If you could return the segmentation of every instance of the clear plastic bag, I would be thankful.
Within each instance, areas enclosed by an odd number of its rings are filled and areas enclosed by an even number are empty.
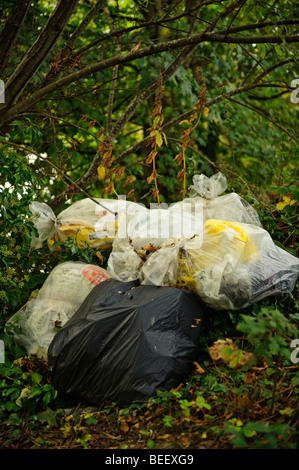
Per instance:
[[[119,228],[113,244],[112,252],[109,257],[107,269],[112,278],[122,281],[139,279],[144,284],[160,285],[165,284],[171,285],[175,283],[177,270],[177,259],[180,243],[190,236],[199,235],[202,231],[202,211],[198,210],[195,217],[187,207],[183,212],[183,206],[178,208],[173,207],[160,209],[161,208],[148,209],[142,206],[136,205],[136,207],[128,207],[125,217],[119,220]]]
[[[243,308],[268,296],[285,292],[292,292],[299,272],[299,260],[287,252],[276,246],[267,231],[254,225],[223,221],[212,219],[205,222],[202,242],[198,242],[196,238],[188,241],[180,251],[179,265],[177,283],[177,287],[185,287],[195,291],[205,303],[216,309],[234,309]]]
[[[221,173],[209,178],[199,174],[195,178],[191,193],[195,196],[174,204],[168,209],[148,209],[142,208],[138,211],[127,212],[126,233],[121,237],[119,232],[125,232],[121,223],[108,262],[108,271],[113,278],[123,281],[138,279],[142,284],[153,285],[170,285],[191,290],[197,293],[207,304],[216,309],[236,309],[245,307],[270,295],[292,291],[299,273],[299,260],[295,257],[275,245],[268,232],[262,229],[257,212],[248,203],[235,193],[218,196],[227,187],[226,179]]]
[[[35,298],[30,299],[19,311],[10,318],[7,324],[11,326],[15,324],[21,328],[22,333],[16,335],[15,339],[17,343],[25,347],[28,354],[35,354],[40,357],[47,358],[47,350],[55,334],[72,316],[77,310],[90,292],[96,285],[109,278],[107,271],[95,265],[87,264],[79,262],[65,262],[56,266],[49,275]]]
[[[32,236],[31,248],[36,249],[41,248],[43,242],[47,239],[50,249],[56,241],[66,241],[69,236],[77,240],[78,245],[84,247],[85,243],[92,247],[105,249],[111,247],[117,230],[117,220],[120,208],[124,211],[128,204],[135,204],[131,202],[109,199],[96,199],[97,203],[87,197],[74,203],[64,210],[56,217],[53,211],[46,203],[32,202],[29,207],[33,215],[33,220],[39,234],[39,237]]]
[[[200,204],[203,204],[203,220],[214,219],[229,221],[233,221],[261,226],[257,211],[245,200],[236,193],[231,193],[220,196],[227,188],[227,179],[221,172],[209,177],[203,174],[193,176],[193,184],[190,188],[190,197],[174,204],[174,207],[179,207],[183,204],[191,204],[192,210]]]

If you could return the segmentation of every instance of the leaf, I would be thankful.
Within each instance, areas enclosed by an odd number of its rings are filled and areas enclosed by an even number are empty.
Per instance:
[[[130,428],[126,420],[122,420],[121,422],[120,429],[122,433],[127,434],[129,432]]]
[[[123,167],[120,167],[116,169],[115,174],[115,179],[120,179],[120,178],[125,170],[125,169],[124,165]]]
[[[165,133],[161,132],[161,133],[163,136],[166,146],[168,146],[167,138]]]
[[[174,157],[174,161],[177,161],[177,164],[180,165],[183,159],[183,153],[181,152]]]
[[[177,177],[178,180],[181,181],[182,181],[184,176],[186,172],[186,170],[184,167],[182,170],[178,172]]]
[[[205,107],[203,111],[204,116],[207,118],[209,113],[209,108]]]
[[[153,180],[157,178],[157,171],[155,168],[152,173],[147,179],[147,183],[150,184],[152,181]]]
[[[151,244],[149,244],[145,246],[144,249],[146,251],[148,251],[152,253],[156,251],[157,251],[158,248],[156,248]]]
[[[35,386],[31,391],[28,397],[28,398],[32,398],[36,396],[41,394],[42,392],[41,388],[40,388],[37,386]]]
[[[248,428],[246,426],[243,428],[243,432],[245,436],[246,437],[248,437],[249,438],[254,436],[257,435],[256,431]]]
[[[283,197],[283,201],[280,202],[276,204],[276,208],[280,211],[284,209],[285,207],[289,205],[291,206],[296,203],[296,200],[292,200],[288,197],[284,195]]]
[[[157,132],[156,137],[156,144],[160,147],[162,146],[163,142],[162,136],[161,133]]]
[[[154,448],[155,444],[156,443],[152,440],[149,440],[147,443],[147,447],[150,448]]]
[[[135,191],[133,187],[126,195],[126,198],[129,198],[135,195],[134,194]]]
[[[264,59],[266,54],[266,48],[264,44],[262,42],[260,45],[259,43],[257,47],[260,53],[262,59]]]
[[[156,130],[155,130],[150,133],[150,137],[155,137],[159,132]]]
[[[38,384],[39,384],[42,379],[42,375],[41,375],[36,372],[33,372],[29,375],[31,375],[31,379],[33,383]]]
[[[277,54],[281,56],[283,55],[283,53],[279,46],[277,45],[279,44],[274,44],[274,47]]]
[[[22,401],[24,401],[28,400],[29,397],[31,392],[31,388],[30,387],[26,387],[22,389],[21,393],[17,399],[15,403],[20,407],[22,406]]]
[[[197,362],[193,362],[193,364],[194,364],[196,368],[195,370],[195,374],[204,374],[205,372],[202,368]]]
[[[129,184],[133,183],[134,179],[134,176],[132,175],[130,176],[126,179],[126,180],[124,184],[124,188],[125,187]]]
[[[105,177],[106,171],[105,167],[102,166],[102,167],[99,166],[97,170],[98,175],[98,179],[101,180],[103,180]]]
[[[93,425],[97,424],[97,420],[95,416],[92,416],[85,418],[85,421],[87,425]]]
[[[146,164],[151,164],[153,160],[154,159],[158,152],[153,150],[152,150],[148,156],[146,160]]]
[[[201,409],[202,408],[207,408],[205,409],[211,410],[211,407],[205,400],[201,395],[199,395],[197,396],[195,401],[197,406]]]
[[[229,367],[233,368],[244,365],[249,362],[249,361],[253,355],[252,353],[246,352],[238,349],[235,345],[231,339],[227,338],[224,340],[219,340],[213,343],[213,345],[208,349],[212,359],[217,362],[217,361],[221,360],[229,365]]]
[[[11,413],[9,417],[6,422],[6,424],[7,426],[12,425],[17,426],[21,425],[22,421],[17,414],[18,413]]]
[[[159,124],[160,120],[161,120],[161,116],[155,116],[154,120],[153,121],[153,125],[154,129],[156,129],[158,124]]]

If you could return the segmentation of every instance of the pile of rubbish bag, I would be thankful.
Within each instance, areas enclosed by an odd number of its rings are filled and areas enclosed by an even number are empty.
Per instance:
[[[194,176],[189,197],[168,207],[158,206],[149,209],[140,204],[123,200],[99,199],[94,200],[84,199],[75,203],[60,213],[56,218],[51,208],[44,203],[33,202],[30,207],[34,215],[39,237],[32,240],[32,248],[39,248],[46,239],[51,248],[55,240],[65,241],[68,236],[74,237],[81,246],[87,244],[96,248],[111,249],[107,270],[110,277],[120,281],[138,280],[142,285],[170,286],[188,289],[197,293],[208,306],[220,310],[244,308],[270,295],[293,291],[299,269],[298,259],[276,245],[267,231],[262,228],[257,212],[254,208],[236,193],[222,194],[227,188],[227,178],[220,172],[209,178],[202,174]]]
[[[30,298],[26,305],[7,322],[20,325],[22,333],[16,336],[16,341],[25,347],[29,354],[36,354],[48,360],[53,384],[63,397],[93,404],[108,400],[123,404],[138,400],[145,400],[156,392],[178,386],[188,374],[196,357],[200,333],[207,311],[242,309],[268,296],[293,291],[299,271],[299,260],[276,245],[267,231],[263,229],[256,210],[236,193],[222,194],[228,187],[224,174],[218,173],[209,178],[202,174],[194,177],[189,197],[170,206],[163,204],[149,209],[140,204],[124,200],[86,199],[76,202],[56,216],[46,203],[33,202],[30,207],[39,237],[32,237],[32,249],[39,249],[46,240],[51,251],[56,241],[66,241],[70,236],[82,247],[87,246],[110,250],[107,270],[95,265],[76,262],[61,263],[51,272],[35,298]]]

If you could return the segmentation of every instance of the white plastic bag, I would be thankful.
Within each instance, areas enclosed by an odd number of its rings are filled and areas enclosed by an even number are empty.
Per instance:
[[[80,246],[84,247],[85,243],[92,247],[105,249],[111,247],[113,241],[117,230],[117,221],[120,210],[124,210],[128,204],[135,204],[131,202],[109,199],[95,199],[99,204],[88,198],[85,198],[74,203],[64,210],[56,217],[51,208],[46,203],[32,202],[29,207],[33,215],[33,220],[39,234],[39,237],[32,236],[31,247],[35,249],[41,248],[43,241],[48,240],[49,247],[51,248],[55,241],[66,241],[68,237],[74,238]]]
[[[28,354],[35,354],[40,357],[47,358],[47,350],[58,328],[63,326],[72,316],[75,313],[94,286],[109,278],[107,271],[95,265],[87,264],[79,262],[65,262],[56,266],[49,275],[35,298],[30,300],[15,314],[8,320],[7,325],[16,325],[21,327],[22,333],[15,337],[16,342],[24,347]]]
[[[109,257],[107,269],[112,278],[123,281],[138,279],[144,284],[160,285],[165,284],[172,284],[176,281],[177,263],[177,258],[180,244],[186,239],[195,235],[200,235],[202,231],[202,211],[198,210],[196,216],[185,208],[186,212],[182,210],[183,206],[179,208],[172,207],[162,209],[158,208],[148,209],[143,206],[136,205],[136,207],[128,207],[126,214],[119,222],[119,227],[113,245],[112,252]]]
[[[203,220],[214,219],[229,221],[233,221],[261,226],[257,211],[245,200],[236,193],[231,193],[220,196],[227,188],[227,179],[221,172],[209,177],[203,174],[193,176],[193,184],[190,188],[190,197],[174,204],[174,207],[178,207],[184,204],[191,204],[192,209],[201,203],[203,206]]]

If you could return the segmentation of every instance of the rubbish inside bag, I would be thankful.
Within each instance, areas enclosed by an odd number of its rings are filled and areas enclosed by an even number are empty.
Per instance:
[[[299,273],[299,260],[284,250],[275,245],[269,233],[261,227],[256,211],[240,197],[233,193],[218,197],[219,192],[225,188],[226,178],[218,174],[209,179],[201,175],[194,179],[193,193],[216,197],[207,200],[196,196],[175,204],[168,209],[151,209],[141,208],[136,211],[127,210],[126,218],[119,222],[119,226],[108,261],[108,272],[112,278],[122,281],[131,280],[139,280],[142,285],[170,285],[181,288],[186,288],[197,293],[205,303],[215,309],[236,309],[243,308],[268,296],[292,291]],[[165,236],[153,237],[155,231]],[[162,222],[160,233],[158,222],[161,218]]]
[[[63,326],[74,314],[91,291],[96,285],[109,278],[107,271],[95,265],[87,264],[79,262],[65,262],[56,266],[49,275],[35,298],[31,298],[22,308],[9,319],[6,325],[16,325],[21,327],[22,333],[15,336],[15,341],[26,349],[27,354],[35,354],[39,357],[47,358],[48,347],[59,328]]]
[[[50,248],[52,247],[55,241],[66,241],[68,237],[76,239],[78,245],[82,247],[87,243],[90,247],[105,249],[110,248],[114,239],[117,228],[117,215],[120,210],[125,210],[126,206],[135,203],[128,201],[96,198],[95,201],[88,198],[85,198],[74,203],[64,210],[56,217],[53,211],[46,203],[33,202],[28,206],[33,216],[33,220],[38,232],[38,237],[32,236],[31,247],[35,249],[41,248],[43,241],[47,240]]]
[[[106,400],[112,401],[124,406],[133,402],[146,400],[157,392],[177,387],[188,375],[197,356],[201,329],[205,316],[205,308],[197,295],[189,291],[170,287],[144,286],[134,281],[123,283],[110,278],[98,285],[92,290],[80,308],[54,337],[48,351],[48,365],[53,385],[63,398],[93,405],[98,405]]]
[[[185,287],[195,291],[204,302],[215,309],[233,309],[244,308],[271,295],[275,295],[285,292],[291,292],[294,288],[299,271],[299,260],[279,247],[275,245],[268,232],[261,228],[253,225],[222,221],[212,219],[205,222],[202,242],[198,243],[196,237],[187,241],[180,250],[177,281],[176,286]]]

